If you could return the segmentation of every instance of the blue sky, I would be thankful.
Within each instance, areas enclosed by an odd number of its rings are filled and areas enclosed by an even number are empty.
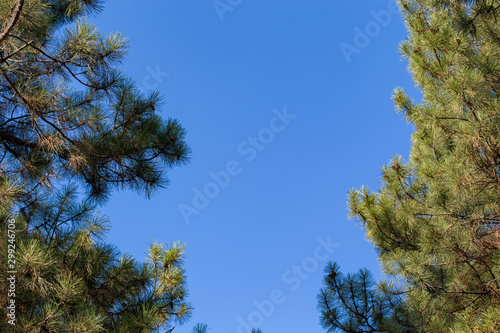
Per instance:
[[[246,327],[256,324],[266,333],[287,332],[324,332],[319,325],[316,296],[322,285],[323,269],[329,260],[337,261],[346,274],[367,266],[379,278],[380,272],[373,246],[366,241],[361,226],[347,220],[346,195],[351,188],[366,185],[373,189],[379,188],[380,167],[396,154],[408,156],[412,128],[395,112],[391,96],[395,87],[401,86],[417,97],[405,60],[401,61],[397,46],[407,35],[400,15],[393,12],[394,1],[301,1],[189,0],[137,1],[108,0],[102,13],[91,20],[103,33],[120,32],[129,38],[131,49],[123,68],[144,90],[157,89],[165,99],[161,115],[178,119],[187,131],[187,142],[192,147],[191,164],[170,171],[170,186],[148,200],[130,192],[116,192],[102,211],[111,217],[112,227],[107,240],[141,261],[152,239],[168,243],[179,240],[185,243],[189,298],[194,307],[192,321],[173,332],[186,333],[198,322],[206,322],[214,333],[247,333]]]

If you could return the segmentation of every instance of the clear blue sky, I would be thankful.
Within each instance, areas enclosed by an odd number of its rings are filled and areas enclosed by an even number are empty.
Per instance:
[[[345,273],[367,267],[380,277],[376,254],[359,226],[347,220],[346,195],[350,188],[366,185],[376,190],[379,186],[380,169],[395,153],[408,157],[412,128],[395,112],[391,96],[394,89],[400,85],[416,96],[406,62],[402,61],[396,47],[406,34],[400,15],[389,12],[395,1],[338,1],[324,0],[304,1],[222,0],[215,3],[211,0],[188,0],[138,1],[108,0],[101,15],[91,19],[103,33],[119,31],[129,38],[131,49],[123,68],[142,88],[158,90],[164,97],[163,116],[176,118],[187,130],[187,141],[193,151],[190,165],[170,171],[170,186],[148,201],[133,192],[117,192],[102,210],[111,217],[112,227],[107,240],[141,261],[152,239],[168,243],[178,240],[186,243],[186,266],[190,301],[194,305],[193,320],[173,332],[188,333],[197,322],[207,323],[213,333],[247,333],[241,321],[259,324],[264,333],[293,332],[320,333],[316,296],[322,285],[323,269],[328,260],[337,261]],[[328,238],[339,247],[321,246]]]

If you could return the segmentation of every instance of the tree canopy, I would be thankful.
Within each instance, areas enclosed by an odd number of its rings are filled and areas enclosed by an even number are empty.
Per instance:
[[[325,286],[318,297],[322,324],[327,331],[364,332],[414,331],[427,332],[459,331],[478,332],[491,332],[500,330],[500,101],[500,2],[493,0],[459,1],[450,0],[401,0],[400,5],[408,31],[408,38],[400,46],[401,53],[408,61],[413,78],[422,94],[421,101],[415,102],[401,88],[395,89],[394,100],[397,108],[415,128],[409,162],[397,156],[382,170],[381,187],[376,193],[362,187],[349,193],[348,204],[350,214],[365,227],[366,234],[376,247],[386,279],[378,284],[371,283],[366,271],[343,277],[335,265],[326,268]]]
[[[0,256],[4,273],[14,270],[15,294],[8,293],[9,283],[0,284],[0,302],[4,316],[13,323],[1,322],[2,331],[29,332],[149,332],[188,319],[192,308],[186,300],[187,291],[183,266],[184,246],[178,242],[167,246],[154,242],[150,245],[146,261],[142,264],[104,241],[104,235],[110,224],[108,218],[99,213],[98,205],[104,203],[113,189],[131,189],[147,196],[168,184],[166,173],[172,167],[185,164],[189,157],[189,149],[185,142],[185,129],[174,119],[161,117],[158,113],[162,101],[157,92],[141,93],[130,78],[117,69],[127,52],[127,40],[119,34],[104,36],[85,20],[86,16],[98,13],[102,6],[101,0],[5,0],[0,3],[0,175],[0,211],[2,252]],[[6,316],[11,302],[15,301],[15,318]]]
[[[88,195],[94,199],[105,199],[113,188],[130,188],[148,195],[167,184],[165,172],[170,167],[184,164],[188,158],[188,149],[184,141],[185,132],[175,119],[163,120],[156,111],[161,105],[161,99],[156,91],[145,95],[139,92],[132,81],[116,68],[126,55],[127,41],[119,33],[103,37],[95,27],[85,21],[85,16],[95,13],[101,8],[102,0],[72,1],[13,0],[1,2],[0,9],[1,20],[7,22],[0,33],[1,52],[0,93],[2,97],[0,136],[3,152],[1,168],[3,176],[23,184],[25,194],[33,197],[45,188],[50,188],[54,180],[73,179],[85,185]]]

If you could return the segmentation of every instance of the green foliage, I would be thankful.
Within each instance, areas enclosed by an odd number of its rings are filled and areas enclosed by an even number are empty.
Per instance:
[[[345,276],[340,271],[340,267],[335,263],[329,263],[325,269],[324,287],[318,296],[318,307],[322,314],[321,321],[322,326],[327,328],[327,332],[333,332],[337,329],[347,332],[413,332],[414,330],[405,310],[402,298],[391,293],[392,286],[387,285],[383,287],[386,292],[376,289],[371,273],[365,269],[361,269],[358,273]]]
[[[185,164],[189,150],[184,141],[185,132],[175,119],[163,120],[155,111],[162,103],[156,91],[143,96],[126,76],[115,68],[123,59],[128,47],[126,39],[119,34],[103,36],[81,16],[95,12],[101,7],[101,1],[68,1],[4,1],[0,7],[0,19],[5,22],[14,17],[13,27],[5,26],[0,33],[0,91],[2,98],[0,137],[3,153],[1,168],[4,175],[22,182],[31,199],[50,189],[54,182],[63,179],[77,179],[85,185],[91,199],[105,200],[113,188],[130,188],[148,195],[167,184],[165,173],[170,167]]]
[[[193,328],[191,332],[194,333],[207,333],[209,329],[207,324],[199,323],[193,327]]]
[[[209,331],[208,325],[203,323],[199,323],[195,325],[192,330],[191,333],[208,333]],[[258,328],[252,328],[251,333],[262,333],[262,330]]]
[[[17,332],[147,332],[170,327],[174,321],[181,323],[189,318],[191,307],[186,301],[187,293],[183,264],[184,246],[178,243],[167,246],[154,242],[149,248],[147,260],[143,263],[121,253],[103,240],[110,223],[96,208],[107,199],[113,189],[129,189],[149,195],[169,182],[165,174],[170,168],[187,163],[189,150],[184,140],[185,131],[175,119],[162,119],[156,111],[162,104],[157,92],[141,94],[132,81],[117,69],[128,48],[126,39],[119,34],[102,36],[95,27],[85,21],[85,16],[97,13],[102,7],[101,0],[5,0],[0,3],[0,164],[0,234],[2,272],[7,272],[7,244],[15,244],[16,269],[16,322],[8,331]],[[8,297],[8,285],[3,282],[0,286],[0,302],[4,319]],[[8,238],[8,221],[15,220],[15,241]]]
[[[341,301],[342,287],[352,284],[349,279],[332,286],[326,279],[326,290],[332,291],[320,302],[323,325],[328,331],[346,330],[344,318],[324,310],[324,306],[341,302],[345,307],[355,301],[360,302],[366,293],[398,296],[404,301],[405,315],[418,332],[490,332],[500,330],[500,146],[500,23],[500,4],[494,0],[462,1],[425,0],[403,1],[401,5],[409,33],[408,39],[400,45],[401,52],[408,61],[412,75],[423,96],[421,102],[415,102],[401,89],[396,89],[394,97],[396,107],[414,127],[410,160],[406,163],[399,157],[395,157],[382,171],[381,189],[375,193],[365,188],[350,192],[348,201],[349,213],[365,227],[367,236],[375,245],[390,288],[384,288],[383,283],[366,287],[353,284],[353,290],[361,290],[350,294],[351,303]],[[391,323],[389,327],[375,325],[373,331],[384,332],[394,330],[396,324],[390,320],[389,312],[382,316]],[[358,316],[347,308],[339,312],[358,325],[366,325],[355,321]],[[364,318],[372,318],[377,315],[374,306],[362,313]],[[363,273],[359,273],[354,280],[363,279]],[[329,317],[339,321],[326,322]],[[398,303],[393,308],[395,312],[399,307]]]
[[[185,273],[182,267],[184,246],[176,243],[166,248],[160,243],[153,242],[149,248],[147,262],[141,263],[129,256],[120,254],[116,248],[102,241],[109,224],[107,218],[98,215],[94,206],[78,203],[74,187],[67,187],[50,201],[39,203],[34,213],[27,216],[18,215],[16,225],[20,231],[16,236],[17,281],[16,286],[17,319],[14,332],[31,332],[47,330],[53,332],[61,332],[69,329],[76,332],[112,332],[151,331],[168,326],[175,321],[181,323],[189,318],[191,307],[185,300],[187,295]],[[6,291],[2,290],[2,302],[6,302]],[[3,227],[2,235],[8,234]]]

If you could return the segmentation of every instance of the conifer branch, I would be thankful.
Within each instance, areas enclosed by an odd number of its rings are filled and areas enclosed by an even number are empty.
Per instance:
[[[1,43],[6,39],[10,32],[13,28],[18,20],[22,10],[24,4],[24,0],[18,0],[13,10],[13,12],[10,19],[7,23],[3,30],[0,33],[0,43]]]

